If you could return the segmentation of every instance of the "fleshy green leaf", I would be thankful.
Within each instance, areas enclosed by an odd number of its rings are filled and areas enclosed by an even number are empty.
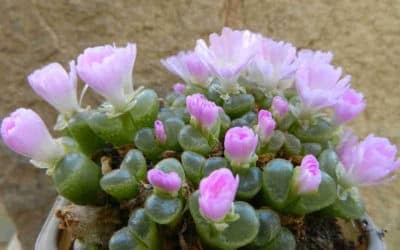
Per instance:
[[[189,151],[185,151],[181,156],[182,165],[186,175],[192,183],[198,185],[202,177],[203,167],[205,163],[206,159],[201,155],[194,152]]]
[[[228,168],[229,165],[227,160],[225,158],[221,157],[211,157],[206,160],[206,161],[202,171],[202,176],[203,178],[208,176],[209,174],[215,170],[222,168]]]
[[[337,170],[339,162],[339,159],[335,151],[331,150],[332,149],[329,149],[325,150],[319,155],[318,160],[320,164],[320,169],[324,171],[330,175],[333,179],[337,180]]]
[[[156,223],[151,220],[146,214],[144,208],[139,208],[133,213],[129,219],[128,223],[128,227],[131,233],[146,246],[150,250],[154,250],[159,249],[160,242]]]
[[[253,106],[254,108],[255,101],[253,96],[248,94],[240,94],[236,95],[231,95],[228,100],[224,101],[223,108],[226,114],[227,114],[232,118],[237,118],[252,110]]]
[[[208,143],[208,140],[202,135],[200,131],[190,126],[186,126],[180,131],[179,136],[179,142],[182,148],[186,151],[191,151],[204,155],[206,155],[211,152],[212,148]]]
[[[237,193],[237,197],[240,199],[247,200],[252,198],[261,190],[262,184],[262,173],[258,167],[250,167],[252,168],[245,169],[241,172],[239,174],[239,185]]]
[[[249,245],[249,249],[253,249],[255,247],[261,247],[266,245],[272,241],[279,233],[282,227],[281,226],[279,215],[272,210],[268,209],[261,209],[256,211],[260,223],[260,227],[257,236],[253,242],[251,244],[251,248]]]
[[[68,121],[68,125],[67,129],[71,137],[78,143],[80,148],[81,148],[82,152],[90,156],[92,154],[97,151],[101,149],[105,146],[105,142],[101,138],[97,136],[87,123],[88,116],[90,115],[88,111],[78,113]]]
[[[138,130],[145,127],[152,127],[155,120],[156,120],[159,108],[159,102],[157,94],[154,90],[149,89],[145,89],[136,96],[134,100],[135,104],[131,110],[129,111],[134,125]]]
[[[149,128],[145,128],[140,130],[136,133],[135,140],[135,144],[137,148],[143,152],[145,156],[151,159],[159,159],[163,150],[160,146],[156,139],[154,132],[154,130]]]
[[[148,249],[137,240],[136,240],[134,236],[127,227],[123,227],[123,228],[115,232],[112,236],[109,242],[109,250],[144,250]]]
[[[161,196],[156,194],[151,194],[147,199],[145,203],[145,207],[144,208],[147,215],[150,219],[156,223],[161,224],[168,224],[176,222],[181,216],[184,204],[182,200],[178,197],[174,198]]]
[[[264,196],[269,204],[273,206],[278,209],[284,207],[288,201],[290,188],[291,184],[291,180],[293,175],[293,165],[289,161],[282,159],[274,159],[267,164],[264,168],[263,173],[263,180],[262,187]]]
[[[61,160],[58,163],[52,177],[58,192],[61,195],[74,203],[81,205],[96,203],[102,192],[99,184],[101,176],[101,168],[83,154],[78,152],[68,154]]]
[[[130,173],[128,169],[117,169],[108,173],[101,178],[100,184],[103,190],[115,198],[120,201],[123,200],[128,200],[133,198],[136,196],[138,189],[138,184],[135,177]]]
[[[127,113],[125,113],[116,117],[110,118],[105,114],[97,111],[92,111],[88,117],[88,123],[91,129],[100,137],[105,141],[113,144],[119,146],[133,143],[136,130],[132,122],[131,116]]]
[[[127,169],[130,173],[130,174],[134,176],[139,180],[143,180],[146,178],[146,174],[147,168],[146,160],[141,151],[134,149],[131,150],[127,152],[120,166],[121,169]]]

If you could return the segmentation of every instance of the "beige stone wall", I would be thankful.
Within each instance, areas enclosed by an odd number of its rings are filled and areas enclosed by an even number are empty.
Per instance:
[[[26,76],[34,69],[53,61],[59,61],[66,66],[69,59],[74,59],[85,47],[115,42],[120,45],[130,41],[138,44],[138,55],[134,71],[136,84],[154,87],[164,93],[177,79],[161,67],[159,59],[175,53],[179,50],[192,48],[197,38],[205,38],[209,33],[218,31],[224,26],[250,29],[278,40],[290,41],[299,48],[310,48],[334,51],[336,64],[343,66],[345,72],[353,76],[353,86],[365,93],[368,104],[367,110],[353,125],[359,134],[365,135],[369,132],[387,136],[400,146],[400,2],[396,0],[327,0],[323,1],[305,0],[296,1],[290,0],[275,1],[271,0],[198,0],[177,0],[173,1],[153,0],[95,1],[81,0],[0,0],[0,73],[1,79],[0,118],[19,106],[30,107],[40,112],[50,126],[54,123],[55,111],[33,94],[26,82]],[[55,194],[48,177],[39,171],[29,167],[25,159],[19,158],[1,146],[0,195],[20,230],[20,237],[27,249],[31,249],[35,236]],[[388,230],[387,239],[390,249],[396,249],[400,241],[400,204],[400,179],[390,185],[374,189],[366,189],[363,193],[368,204],[368,210],[380,226]]]

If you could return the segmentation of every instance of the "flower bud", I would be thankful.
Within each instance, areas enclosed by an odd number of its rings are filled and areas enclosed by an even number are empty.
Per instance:
[[[357,137],[351,135],[351,133],[345,133],[338,146],[339,159],[343,165],[342,181],[349,186],[371,186],[384,183],[391,178],[400,167],[400,159],[396,160],[397,148],[395,145],[391,144],[387,138],[377,137],[373,135],[367,136],[363,141],[359,142]]]
[[[227,132],[225,136],[224,146],[225,148],[225,156],[231,160],[232,165],[236,166],[243,165],[250,163],[255,157],[255,151],[257,147],[258,142],[258,138],[251,128],[245,126],[239,127],[230,128]]]
[[[305,156],[301,162],[301,166],[297,168],[295,176],[295,182],[296,190],[298,194],[304,194],[317,191],[321,182],[322,178],[318,160],[311,154]]]
[[[161,170],[157,169],[150,169],[147,174],[147,178],[150,184],[151,184],[157,189],[159,189],[165,192],[171,193],[175,193],[178,192],[181,186],[181,179],[177,173],[173,172],[166,173]]]
[[[202,86],[207,87],[208,83],[209,72],[206,66],[199,58],[196,52],[190,51],[186,52],[180,52],[175,56],[168,57],[167,59],[160,61],[168,70],[177,75],[187,83],[190,84],[196,84]]]
[[[156,140],[160,143],[163,144],[166,142],[166,135],[164,125],[161,120],[156,120],[154,124]]]
[[[78,58],[77,71],[82,80],[98,93],[106,98],[111,104],[120,109],[124,107],[126,103],[126,97],[133,93],[132,76],[132,72],[136,56],[136,44],[128,43],[125,48],[112,46],[111,45],[99,46],[85,49],[83,53]]]
[[[198,125],[208,128],[210,128],[214,125],[218,118],[220,108],[213,102],[208,101],[202,94],[194,94],[186,97],[186,106],[188,111],[192,117],[193,118],[200,124]]]
[[[272,111],[274,115],[275,116],[279,118],[283,118],[288,112],[289,111],[289,107],[288,103],[285,99],[280,96],[275,96],[272,101]]]
[[[363,94],[357,92],[353,89],[347,89],[339,99],[335,106],[334,107],[334,121],[338,122],[339,123],[343,123],[347,122],[351,120],[357,116],[365,109],[366,105],[365,101],[363,99]]]
[[[4,118],[1,125],[1,135],[4,142],[8,147],[17,153],[29,157],[35,161],[46,162],[51,162],[63,156],[64,151],[61,145],[57,143],[55,139],[50,134],[43,120],[33,111],[29,109],[20,108],[11,113],[9,117]]]
[[[272,134],[273,134],[276,124],[270,112],[266,110],[260,110],[258,114],[258,119],[257,132],[259,136],[261,141],[264,142],[268,141]]]
[[[217,222],[222,221],[230,211],[232,207],[238,187],[239,183],[239,177],[237,174],[235,178],[230,170],[226,168],[222,168],[212,172],[208,177],[202,179],[200,183],[199,189],[200,193],[199,200],[200,211],[202,215],[211,220]]]
[[[173,89],[175,93],[180,94],[184,94],[186,87],[184,84],[180,83],[176,83],[175,85],[174,83]]]
[[[77,98],[77,78],[75,66],[75,61],[70,61],[70,71],[69,75],[59,63],[52,63],[47,65],[40,69],[36,70],[28,76],[28,81],[33,90],[61,113],[71,113],[79,109]]]

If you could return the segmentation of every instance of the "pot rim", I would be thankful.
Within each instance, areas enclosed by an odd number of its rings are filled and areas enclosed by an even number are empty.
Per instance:
[[[45,249],[50,250],[58,250],[58,232],[59,234],[58,226],[61,220],[55,216],[54,216],[56,211],[69,203],[69,201],[61,196],[57,196],[57,197],[41,230],[37,238],[35,245],[35,250],[41,250]],[[382,237],[382,231],[376,227],[371,217],[365,214],[362,218],[358,220],[363,228],[367,235],[368,241],[368,250],[387,250],[386,245]]]

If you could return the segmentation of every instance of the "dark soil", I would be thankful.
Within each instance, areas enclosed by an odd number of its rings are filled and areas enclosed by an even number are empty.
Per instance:
[[[366,249],[365,246],[367,239],[361,226],[356,223],[355,224],[359,232],[355,240],[349,239],[344,237],[341,227],[336,218],[330,218],[321,216],[317,214],[311,214],[304,217],[297,218],[287,217],[282,218],[282,224],[291,230],[296,238],[296,250],[335,250],[339,249],[344,250],[357,250]]]

